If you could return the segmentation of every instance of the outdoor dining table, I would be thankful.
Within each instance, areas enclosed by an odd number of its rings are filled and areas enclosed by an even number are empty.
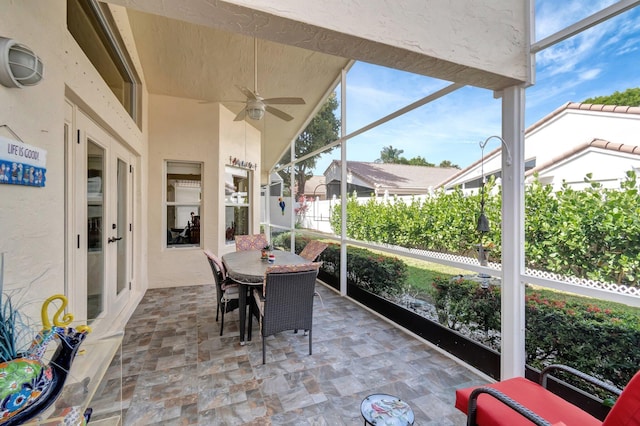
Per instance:
[[[246,251],[238,251],[225,254],[221,258],[226,268],[227,276],[231,279],[239,284],[239,314],[240,344],[244,346],[246,315],[246,295],[249,288],[262,285],[266,271],[269,266],[280,265],[289,265],[309,263],[309,260],[290,252],[276,250],[272,252],[275,256],[275,260],[272,262],[261,259],[261,250],[250,250]]]

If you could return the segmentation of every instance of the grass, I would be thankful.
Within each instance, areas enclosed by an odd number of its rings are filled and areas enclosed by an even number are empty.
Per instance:
[[[428,296],[431,292],[432,284],[434,277],[453,277],[459,275],[463,275],[474,274],[472,272],[449,266],[407,257],[397,256],[406,263],[408,271],[406,283],[410,290],[418,295]],[[623,312],[629,315],[640,316],[640,308],[629,306],[624,304],[586,297],[545,288],[537,286],[529,285],[526,290],[527,295],[534,291],[541,293],[542,297],[560,301],[583,303],[591,303],[595,304],[602,309],[610,309],[617,312]]]
[[[408,275],[406,283],[411,289],[420,293],[429,293],[430,291],[432,282],[435,277],[453,277],[462,274],[468,274],[471,272],[449,266],[411,258],[399,257],[404,261],[408,269]]]

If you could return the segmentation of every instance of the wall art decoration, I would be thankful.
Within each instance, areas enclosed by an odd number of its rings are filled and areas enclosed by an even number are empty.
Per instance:
[[[8,184],[40,187],[44,187],[46,179],[46,150],[26,144],[18,140],[0,136],[0,184]]]

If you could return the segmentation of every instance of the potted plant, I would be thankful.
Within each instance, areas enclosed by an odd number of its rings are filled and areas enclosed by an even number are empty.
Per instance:
[[[270,244],[268,244],[262,248],[261,253],[261,259],[265,260],[268,259],[269,255],[269,253],[273,250],[273,246]]]

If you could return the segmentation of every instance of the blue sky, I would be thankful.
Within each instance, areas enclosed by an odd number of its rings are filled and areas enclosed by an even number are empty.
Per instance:
[[[536,84],[526,90],[525,126],[529,126],[567,102],[580,102],[590,97],[605,95],[640,86],[640,6],[541,52],[536,55]],[[390,145],[405,152],[401,155],[407,158],[421,156],[436,165],[446,159],[464,168],[481,157],[478,142],[491,135],[499,135],[501,127],[501,100],[493,98],[493,91],[466,87],[353,139],[347,146],[349,160],[376,161],[382,148]],[[347,75],[347,129],[350,133],[449,84],[448,82],[363,63],[356,63]],[[615,0],[536,0],[536,41],[541,39],[616,2]],[[318,161],[315,174],[322,174],[332,159],[339,159],[339,149],[324,155]],[[486,147],[489,151],[499,147],[499,141],[494,140]]]

